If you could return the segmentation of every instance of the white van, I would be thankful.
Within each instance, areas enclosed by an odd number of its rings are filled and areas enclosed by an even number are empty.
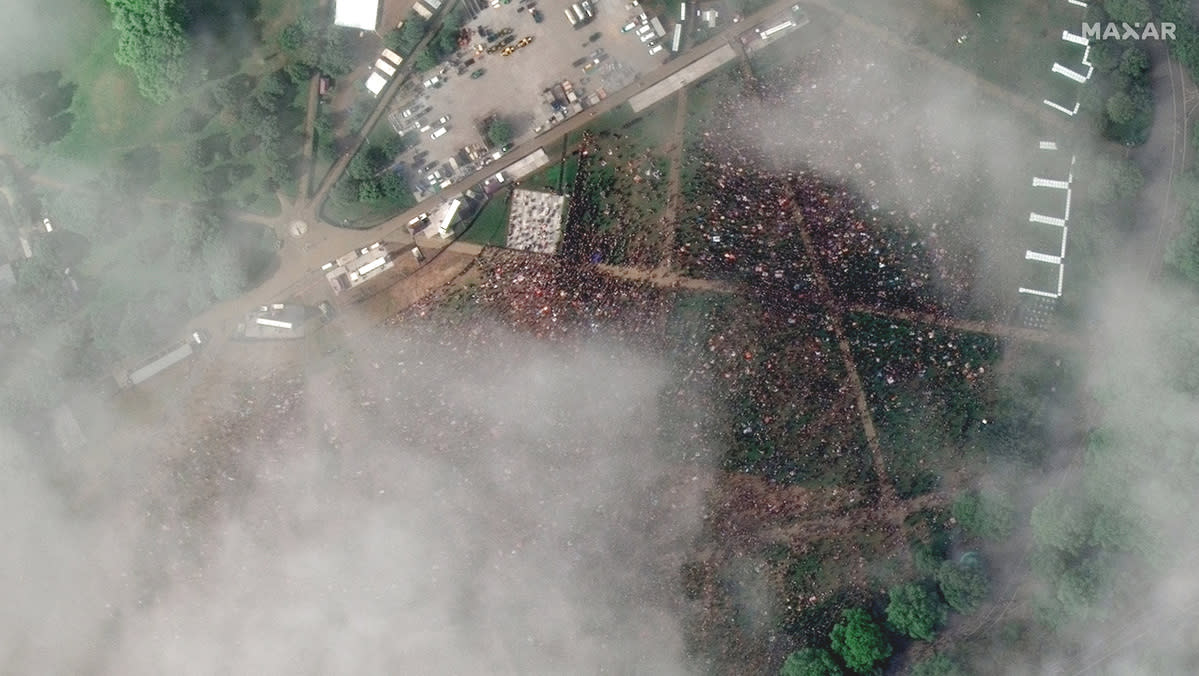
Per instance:
[[[441,127],[431,133],[430,138],[432,139],[436,139],[442,136],[447,133],[447,129],[445,127]]]
[[[662,44],[657,44],[648,50],[649,55],[654,55],[664,50]]]

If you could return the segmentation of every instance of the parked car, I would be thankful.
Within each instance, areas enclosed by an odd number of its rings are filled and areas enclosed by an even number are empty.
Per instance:
[[[539,9],[533,9],[531,13],[535,23],[540,23],[544,20],[544,16]]]
[[[480,68],[471,73],[471,79],[477,79],[483,76],[486,69]]]
[[[438,123],[439,125],[444,126],[450,119],[451,118],[447,115],[446,115],[439,118]]]
[[[436,139],[442,136],[447,133],[447,129],[443,126],[433,131],[430,135],[430,139]]]

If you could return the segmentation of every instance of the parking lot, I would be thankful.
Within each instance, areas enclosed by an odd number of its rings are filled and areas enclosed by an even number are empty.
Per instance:
[[[486,9],[466,25],[471,32],[473,42],[437,71],[428,71],[406,85],[392,104],[395,111],[414,110],[414,115],[400,120],[417,129],[428,126],[417,145],[399,158],[406,166],[412,187],[417,191],[429,165],[436,165],[446,178],[445,161],[468,145],[486,144],[481,123],[493,115],[510,124],[516,145],[549,128],[547,120],[553,112],[544,100],[544,90],[569,79],[581,101],[601,89],[611,92],[632,82],[636,75],[661,65],[670,50],[651,55],[634,33],[620,33],[620,29],[638,9],[625,10],[627,0],[592,0],[594,19],[576,28],[570,25],[564,11],[573,4],[567,0],[537,0],[528,6],[515,1]],[[531,36],[532,42],[508,55],[477,52],[476,45],[490,45],[479,33],[480,25],[495,33],[511,28],[512,43]],[[600,49],[603,61],[587,74],[583,72],[582,63]],[[448,115],[445,134],[434,140],[430,135],[441,126],[437,120]],[[441,82],[426,89],[421,82],[437,75]],[[544,18],[539,24],[533,19],[532,9],[538,9]],[[459,174],[466,173],[464,158],[458,158]],[[482,69],[482,75],[473,79],[470,74]]]

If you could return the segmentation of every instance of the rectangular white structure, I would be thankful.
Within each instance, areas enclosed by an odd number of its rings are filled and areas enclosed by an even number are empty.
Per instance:
[[[1052,141],[1039,141],[1039,149],[1044,150],[1057,150],[1057,146],[1056,142]]]
[[[192,355],[194,351],[191,341],[184,341],[148,363],[130,372],[128,378],[131,384],[138,385],[168,368]]]
[[[1051,71],[1055,73],[1060,74],[1072,80],[1081,84],[1087,82],[1087,77],[1055,62],[1051,68]]]
[[[1042,102],[1052,108],[1071,116],[1075,115],[1078,111],[1080,105],[1076,102],[1073,111],[1047,99]]]
[[[1069,183],[1065,181],[1033,177],[1033,187],[1041,187],[1065,190],[1069,188]]]
[[[394,65],[399,66],[403,60],[399,55],[390,49],[384,48],[381,52],[381,57],[386,59]]]
[[[334,25],[370,31],[376,31],[379,9],[378,0],[336,0]]]
[[[787,20],[775,26],[763,30],[759,30],[759,35],[762,40],[767,40],[774,35],[795,26],[795,22],[791,20]]]
[[[1080,35],[1074,34],[1067,30],[1063,30],[1062,35],[1062,40],[1072,43],[1080,45],[1085,47],[1089,45],[1089,40]]]
[[[438,225],[438,234],[444,239],[452,235],[454,226],[457,220],[457,215],[462,203],[461,199],[456,198],[450,202],[441,215],[440,221]]]
[[[388,80],[381,74],[372,71],[365,84],[367,90],[377,97],[382,90],[386,85]]]
[[[1059,227],[1064,227],[1066,223],[1064,219],[1055,217],[1047,216],[1033,212],[1029,215],[1029,222],[1058,226]]]
[[[674,28],[674,34],[673,34],[671,50],[673,52],[678,52],[680,47],[682,30],[682,24],[676,24]]]
[[[394,75],[396,71],[394,66],[384,59],[380,58],[375,64],[376,69],[390,78]]]
[[[1030,250],[1026,250],[1025,260],[1031,260],[1058,265],[1061,263],[1061,257],[1059,256],[1052,255],[1035,252]]]
[[[644,91],[630,98],[629,105],[634,112],[638,112],[651,106],[695,81],[700,79],[720,66],[736,58],[737,54],[731,45],[725,44],[719,48],[665,79],[651,86]]]

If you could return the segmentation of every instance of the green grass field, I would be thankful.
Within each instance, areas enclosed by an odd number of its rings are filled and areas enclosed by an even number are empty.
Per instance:
[[[473,220],[466,231],[458,237],[463,241],[483,245],[500,247],[505,246],[508,222],[508,192],[504,191],[494,195],[478,213]]]
[[[1038,101],[1043,98],[1044,84],[1052,63],[1061,55],[1060,36],[1063,29],[1079,32],[1084,9],[1064,2],[1037,2],[1027,0],[1005,3],[988,3],[981,0],[965,0],[949,3],[924,0],[914,3],[897,4],[879,0],[864,0],[843,5],[846,10],[893,33],[898,37],[935,53],[969,70],[994,83]]]
[[[221,133],[237,137],[247,133],[234,114],[221,114],[211,98],[211,81],[187,87],[178,97],[158,106],[140,95],[133,72],[114,60],[118,36],[106,11],[81,14],[94,41],[81,47],[81,53],[62,68],[62,80],[77,85],[69,110],[74,117],[73,127],[54,145],[21,158],[39,165],[39,172],[68,183],[77,179],[79,164],[92,168],[120,166],[132,157],[148,161],[139,166],[139,184],[151,197],[176,201],[193,201],[205,198],[200,174],[185,148]],[[250,164],[254,169],[228,172],[238,177],[223,195],[239,207],[266,215],[278,214],[278,201],[263,188],[265,173],[253,153],[235,160],[226,152],[210,164],[210,171],[225,171],[239,164]],[[282,65],[278,58],[263,58],[274,49],[271,43],[228,54],[237,61],[221,65],[256,80]],[[295,18],[297,7],[279,0],[271,0],[262,4],[257,17],[267,28],[268,41],[274,40],[274,30]],[[286,145],[295,141],[303,116],[284,105],[279,124],[284,156],[291,156],[300,150]],[[298,87],[290,89],[292,103],[302,98]],[[222,185],[224,176],[209,179],[215,185]]]

